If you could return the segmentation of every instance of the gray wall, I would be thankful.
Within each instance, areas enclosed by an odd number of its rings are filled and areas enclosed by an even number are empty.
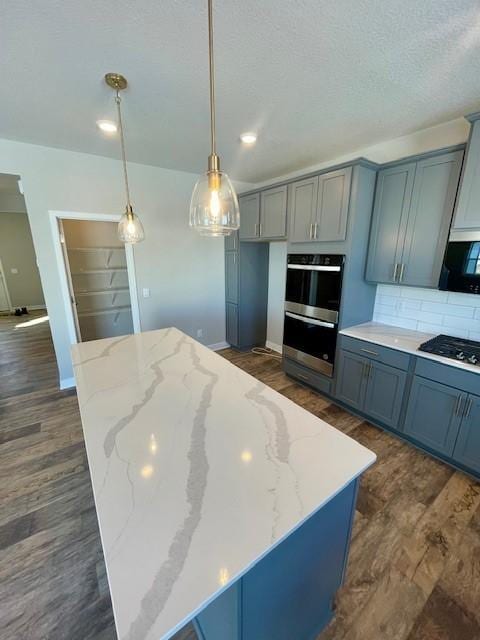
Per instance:
[[[203,329],[203,342],[208,345],[223,342],[225,337],[224,270],[224,238],[203,238],[188,227],[188,215],[191,193],[198,175],[131,163],[129,169],[133,203],[144,224],[147,239],[134,249],[142,331],[173,325],[195,337],[198,329]],[[121,162],[107,158],[0,139],[0,172],[21,176],[48,311],[61,379],[67,384],[72,376],[69,336],[53,242],[49,211],[70,211],[112,214],[123,212],[125,206]],[[141,293],[144,286],[151,289],[151,298],[142,298]]]
[[[12,306],[17,307],[44,306],[44,300],[28,218],[26,213],[12,213],[0,212],[0,255],[11,300]],[[17,273],[12,273],[12,269],[17,270]]]

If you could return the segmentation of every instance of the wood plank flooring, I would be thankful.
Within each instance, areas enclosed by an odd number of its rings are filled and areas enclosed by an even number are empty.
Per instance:
[[[75,392],[58,390],[57,372],[48,323],[14,326],[41,317],[37,315],[0,319],[0,640],[112,640],[116,637]],[[378,453],[378,462],[362,480],[346,582],[338,597],[336,618],[318,640],[480,640],[480,486],[472,480],[330,403],[326,398],[293,382],[283,374],[279,359],[226,350],[221,355]],[[174,640],[193,640],[197,637],[190,625]]]

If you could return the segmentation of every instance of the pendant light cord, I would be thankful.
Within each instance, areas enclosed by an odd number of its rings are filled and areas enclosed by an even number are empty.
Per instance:
[[[208,0],[208,20],[209,42],[209,66],[210,88],[210,108],[211,130],[211,153],[213,156],[216,152],[215,125],[215,93],[214,62],[213,39],[213,15],[212,0]]]
[[[128,179],[126,157],[125,144],[123,126],[122,118],[121,113],[121,100],[118,89],[117,91],[115,100],[117,107],[117,113],[119,126],[121,147],[122,157],[124,176],[126,195],[127,201],[127,211],[129,211],[133,208],[131,206],[129,184]]]

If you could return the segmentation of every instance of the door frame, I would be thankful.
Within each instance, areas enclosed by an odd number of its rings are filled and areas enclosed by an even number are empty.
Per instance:
[[[106,214],[63,211],[54,211],[50,210],[49,215],[54,247],[54,251],[60,282],[60,286],[67,322],[68,331],[71,344],[76,344],[78,341],[70,298],[70,293],[68,285],[68,278],[62,248],[61,236],[58,221],[62,219],[79,220],[94,222],[120,222],[121,214]],[[125,249],[129,290],[134,333],[141,333],[141,326],[139,310],[133,245],[125,243]]]
[[[7,302],[9,306],[9,311],[12,312],[13,310],[10,294],[9,293],[8,284],[6,280],[5,273],[2,262],[1,257],[0,260],[0,274],[2,278],[4,288],[7,300]]]

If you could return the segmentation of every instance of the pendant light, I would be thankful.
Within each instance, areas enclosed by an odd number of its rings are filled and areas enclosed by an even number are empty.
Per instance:
[[[200,177],[193,190],[190,206],[190,226],[198,230],[201,235],[210,236],[227,236],[240,227],[240,217],[237,197],[233,186],[226,173],[220,171],[220,159],[216,152],[215,121],[215,90],[213,40],[213,21],[212,0],[208,0],[209,61],[210,95],[211,152],[208,158],[208,171]]]
[[[124,177],[127,204],[125,213],[122,216],[118,226],[118,236],[120,240],[125,243],[134,244],[143,241],[145,236],[143,227],[141,221],[134,212],[130,199],[130,195],[128,179],[123,125],[121,111],[121,102],[120,91],[125,89],[128,83],[125,77],[116,73],[107,73],[105,76],[105,83],[115,91],[115,100],[117,108],[118,125],[119,129]]]

